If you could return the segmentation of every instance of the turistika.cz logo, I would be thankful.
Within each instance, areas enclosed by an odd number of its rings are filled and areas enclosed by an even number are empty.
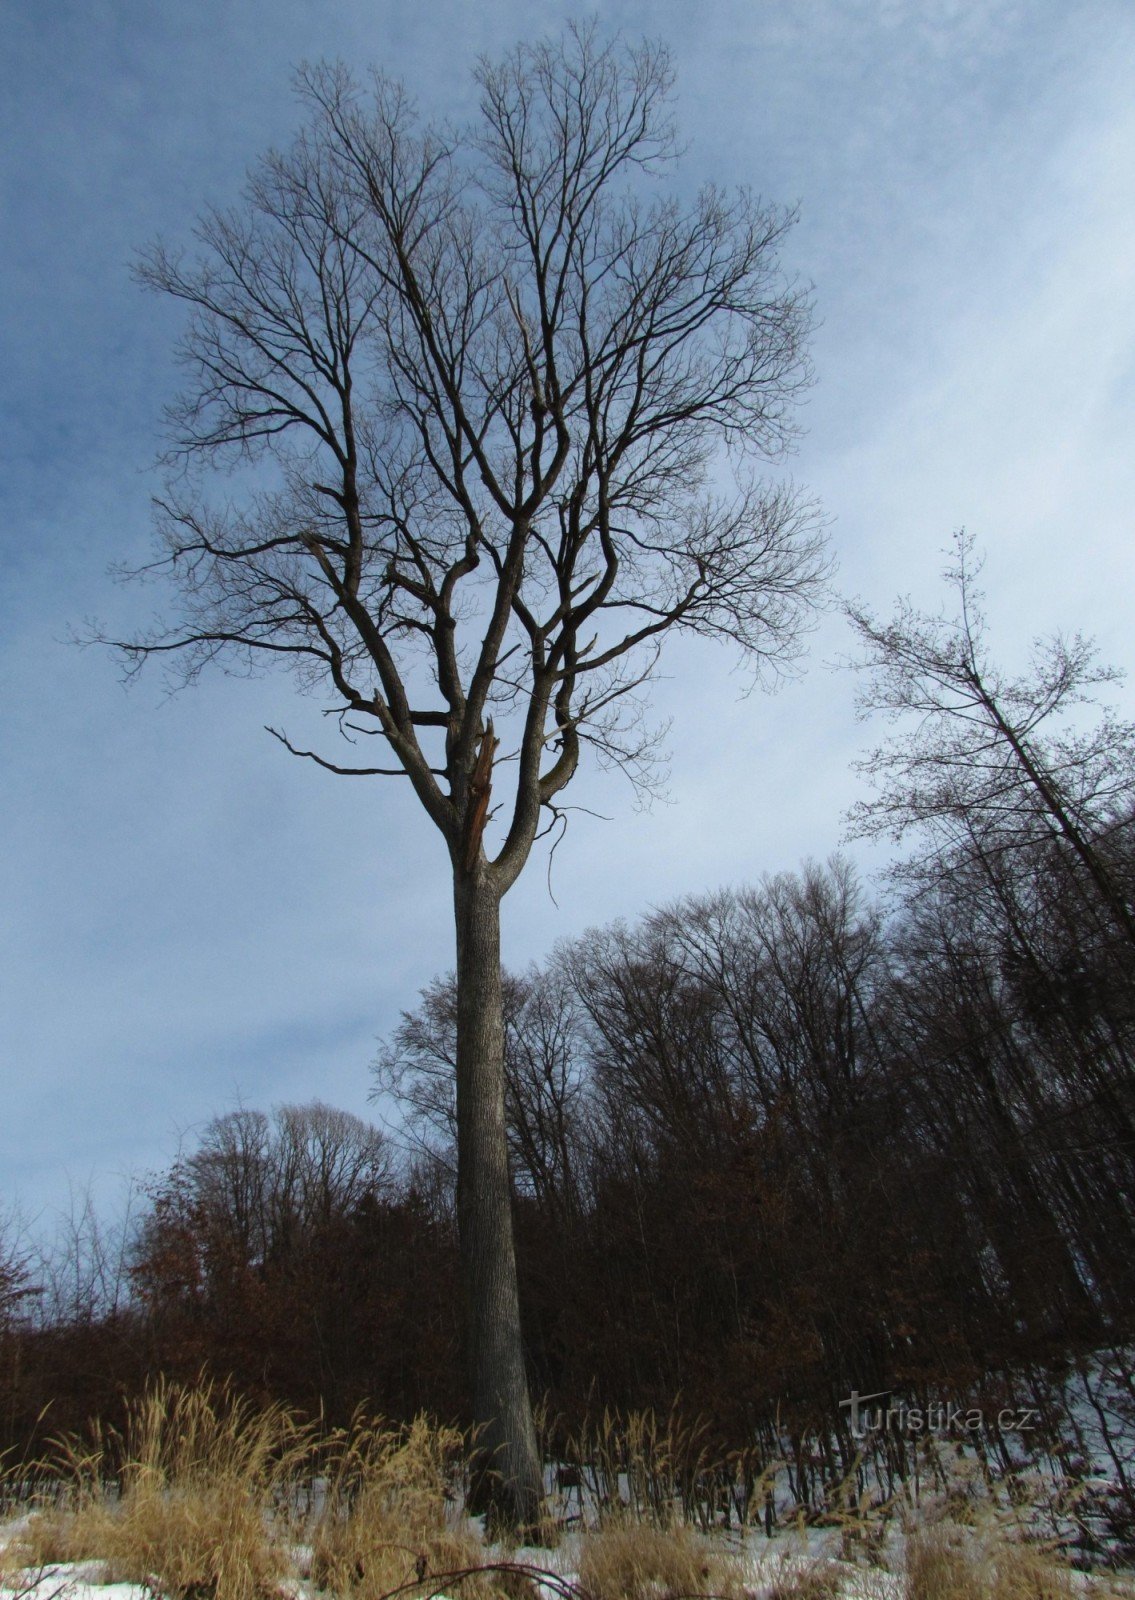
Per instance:
[[[982,1407],[963,1407],[951,1402],[933,1403],[925,1407],[911,1406],[901,1399],[893,1402],[891,1390],[865,1394],[853,1389],[850,1397],[839,1402],[840,1409],[849,1410],[851,1433],[859,1439],[874,1433],[891,1432],[909,1435],[978,1433],[987,1426],[987,1413]],[[1030,1407],[1003,1407],[995,1413],[996,1426],[1003,1432],[1029,1431],[1036,1426],[1040,1412]],[[993,1422],[995,1414],[989,1414],[988,1421]]]

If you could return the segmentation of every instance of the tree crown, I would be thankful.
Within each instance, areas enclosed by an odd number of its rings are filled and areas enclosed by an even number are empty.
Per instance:
[[[366,93],[340,65],[305,67],[298,79],[308,119],[288,151],[270,153],[251,176],[245,209],[205,213],[192,258],[156,245],[139,266],[143,283],[186,302],[190,315],[180,352],[188,382],[169,413],[171,486],[158,504],[159,565],[177,580],[182,612],[174,624],[123,644],[130,664],[169,651],[190,679],[213,659],[244,667],[281,660],[333,699],[343,732],[377,734],[391,762],[351,768],[303,751],[333,770],[408,777],[458,863],[479,864],[504,891],[522,867],[544,815],[577,769],[583,744],[646,782],[654,750],[635,709],[666,632],[729,638],[758,670],[785,667],[825,573],[816,512],[791,486],[761,479],[754,463],[780,455],[792,436],[791,405],[806,380],[807,295],[783,277],[776,254],[792,216],[751,196],[706,186],[689,199],[661,183],[677,156],[669,109],[673,78],[664,48],[602,43],[591,28],[479,65],[480,114],[467,130],[421,124],[401,86],[377,74]],[[491,864],[480,849],[497,719],[516,778],[504,845]],[[265,460],[240,500],[209,502],[203,470]]]

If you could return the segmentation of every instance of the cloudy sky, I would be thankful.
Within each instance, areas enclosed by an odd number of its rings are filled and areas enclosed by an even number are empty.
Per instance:
[[[0,747],[5,793],[0,981],[0,1197],[45,1218],[76,1188],[159,1166],[214,1113],[317,1097],[364,1113],[375,1042],[452,954],[447,865],[438,838],[403,786],[345,782],[293,761],[261,729],[310,719],[286,680],[213,678],[172,699],[153,678],[125,692],[112,659],[66,641],[91,616],[124,631],[145,624],[155,599],[111,583],[107,565],[145,556],[160,408],[173,391],[177,309],[141,295],[128,278],[131,254],[155,235],[183,239],[203,203],[237,201],[248,164],[296,125],[289,73],[299,61],[335,55],[405,77],[425,111],[471,112],[470,65],[594,7],[382,0],[0,0],[2,362],[0,438]],[[676,55],[687,170],[801,206],[787,262],[816,286],[816,377],[793,475],[823,499],[844,588],[885,609],[899,590],[933,603],[942,545],[964,523],[986,547],[989,609],[1000,655],[1018,661],[1031,634],[1078,626],[1096,634],[1108,659],[1135,669],[1132,629],[1135,379],[1135,10],[1127,0],[703,0],[698,4],[603,4],[603,27],[666,38]],[[578,820],[555,862],[553,904],[539,860],[505,902],[505,957],[518,965],[589,924],[831,852],[859,783],[849,768],[871,736],[852,719],[852,683],[826,665],[849,644],[834,616],[816,634],[806,676],[773,698],[742,698],[729,659],[704,648],[672,651],[655,703],[672,720],[670,801],[640,815],[617,780],[586,781],[581,792],[613,821]]]

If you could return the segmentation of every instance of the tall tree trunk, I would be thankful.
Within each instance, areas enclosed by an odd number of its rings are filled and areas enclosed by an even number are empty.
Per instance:
[[[525,1372],[519,1309],[504,1101],[504,1035],[501,983],[498,892],[483,876],[483,859],[471,871],[455,870],[455,900],[457,940],[457,1120],[458,1155],[457,1206],[465,1310],[466,1348],[479,1449],[474,1469],[473,1510],[485,1510],[515,1528],[530,1528],[537,1522],[542,1498],[542,1475]]]

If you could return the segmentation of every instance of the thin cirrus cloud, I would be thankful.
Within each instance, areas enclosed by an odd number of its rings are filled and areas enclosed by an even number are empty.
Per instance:
[[[405,788],[339,781],[292,761],[260,731],[267,722],[315,737],[322,719],[283,679],[213,680],[170,700],[152,678],[124,694],[108,657],[69,646],[66,632],[92,613],[126,632],[161,606],[161,591],[114,588],[106,564],[144,558],[159,409],[172,390],[177,310],[141,295],[128,279],[131,252],[156,234],[181,241],[201,203],[237,201],[246,165],[295,124],[287,77],[299,60],[333,54],[405,75],[424,109],[461,117],[472,109],[471,61],[532,33],[531,13],[511,2],[409,9],[365,0],[153,7],[138,0],[17,4],[5,10],[0,95],[4,374],[0,405],[2,756],[6,778],[0,1026],[7,1070],[0,1138],[0,1191],[34,1213],[65,1202],[70,1182],[161,1165],[183,1133],[231,1106],[320,1097],[366,1113],[367,1061],[422,983],[451,962],[445,853]],[[1135,19],[1121,4],[810,3],[787,7],[712,0],[696,8],[622,1],[603,7],[602,26],[668,38],[676,57],[688,174],[745,182],[802,210],[788,264],[815,285],[817,378],[792,474],[821,495],[846,588],[884,609],[900,588],[932,601],[939,549],[963,522],[989,547],[990,613],[1009,656],[1035,631],[1084,625],[1129,667],[1135,275],[1128,236],[1135,199],[1135,116],[1129,105]],[[617,779],[588,776],[571,797],[615,820],[576,815],[548,881],[536,861],[506,905],[506,956],[520,963],[592,923],[829,852],[857,784],[848,767],[870,736],[853,721],[850,679],[823,666],[848,645],[835,615],[823,619],[805,676],[773,698],[743,698],[728,654],[682,643],[669,654],[654,705],[671,726],[669,800],[640,815]],[[549,28],[588,11],[563,3],[540,14]]]

